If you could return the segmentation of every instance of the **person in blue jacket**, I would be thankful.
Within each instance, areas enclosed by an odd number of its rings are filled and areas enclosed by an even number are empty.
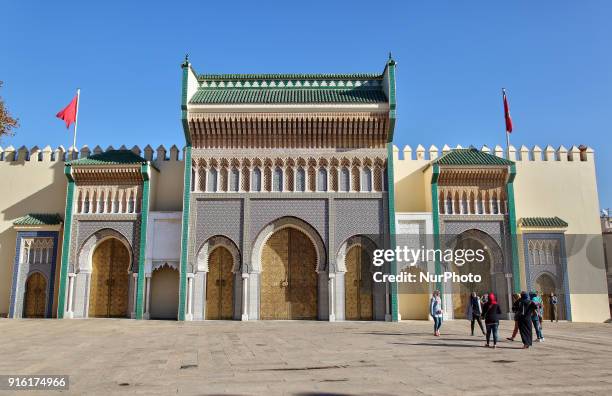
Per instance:
[[[543,302],[537,291],[530,292],[530,297],[531,301],[535,304],[536,308],[533,313],[531,317],[534,329],[535,329],[538,342],[543,342],[544,338],[542,332],[542,326],[541,322],[542,320]]]
[[[443,312],[442,308],[440,295],[440,291],[435,290],[432,295],[429,306],[429,311],[434,321],[434,336],[440,336],[440,330],[442,323]]]

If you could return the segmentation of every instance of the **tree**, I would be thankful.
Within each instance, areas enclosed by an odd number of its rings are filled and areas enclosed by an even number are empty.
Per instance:
[[[19,119],[13,118],[10,114],[8,110],[5,106],[4,100],[0,96],[0,138],[4,136],[13,136],[13,129],[19,127]],[[0,89],[2,86],[3,82],[0,80]]]

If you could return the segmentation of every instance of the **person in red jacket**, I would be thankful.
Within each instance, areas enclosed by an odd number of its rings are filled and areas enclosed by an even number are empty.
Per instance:
[[[483,307],[483,316],[485,320],[486,332],[486,342],[485,347],[489,347],[490,343],[491,333],[493,336],[493,348],[495,348],[498,340],[498,335],[499,319],[502,313],[500,308],[496,300],[494,293],[489,293],[489,297],[487,303]]]

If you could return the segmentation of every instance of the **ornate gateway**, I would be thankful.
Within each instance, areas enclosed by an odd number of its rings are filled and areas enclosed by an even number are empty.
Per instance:
[[[183,209],[183,254],[181,265],[181,286],[185,288],[179,311],[187,319],[221,318],[250,319],[308,319],[331,320],[344,318],[345,269],[335,266],[340,245],[354,236],[368,235],[379,247],[389,243],[388,196],[385,181],[395,118],[395,62],[390,58],[381,74],[196,74],[188,60],[183,65],[183,123],[186,141],[185,203]],[[385,285],[372,285],[360,274],[359,297],[350,291],[347,295],[358,300],[358,319],[390,319]],[[219,258],[212,253],[208,267],[202,258],[207,256],[207,240],[224,237],[231,246],[237,247],[234,257],[238,261],[233,282],[226,268],[214,264]]]

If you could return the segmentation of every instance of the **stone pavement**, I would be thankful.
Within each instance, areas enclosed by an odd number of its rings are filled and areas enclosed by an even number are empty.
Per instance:
[[[396,395],[429,394],[438,396],[467,393],[474,394],[612,394],[612,325],[572,323],[545,324],[546,343],[536,343],[531,350],[520,350],[520,342],[502,342],[496,350],[483,348],[483,336],[470,337],[468,321],[446,321],[443,326],[441,339],[431,336],[431,323],[412,321],[397,323],[371,322],[220,322],[178,322],[101,319],[75,320],[18,320],[0,319],[0,374],[70,374],[70,394],[141,394],[145,395],[184,394],[392,394]],[[514,323],[506,321],[501,324],[500,336],[505,339]]]

